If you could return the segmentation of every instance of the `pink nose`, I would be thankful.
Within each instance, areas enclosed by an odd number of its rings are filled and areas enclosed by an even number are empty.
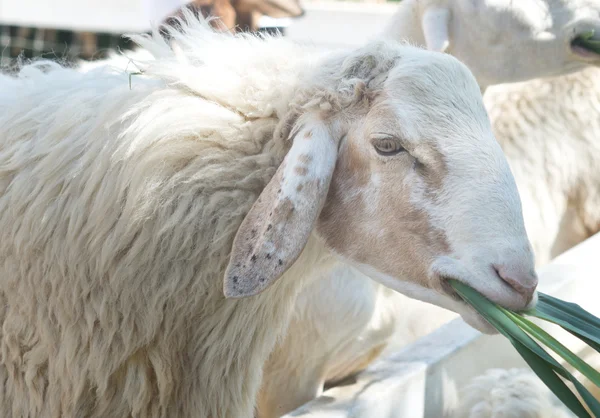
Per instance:
[[[538,278],[535,271],[521,271],[521,269],[510,266],[502,265],[494,265],[499,277],[512,287],[513,289],[524,297],[528,303],[533,299],[538,283]]]

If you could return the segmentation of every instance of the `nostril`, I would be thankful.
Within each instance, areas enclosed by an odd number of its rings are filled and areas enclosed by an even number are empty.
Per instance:
[[[525,297],[528,302],[532,299],[538,284],[538,280],[537,276],[534,272],[522,273],[516,272],[502,265],[498,266],[495,265],[494,267],[499,277],[517,292]]]

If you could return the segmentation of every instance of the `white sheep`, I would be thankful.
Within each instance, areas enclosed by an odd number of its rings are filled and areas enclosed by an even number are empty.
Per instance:
[[[403,0],[397,11],[380,35],[385,39],[405,39],[434,51],[450,53],[466,64],[473,73],[482,88],[493,85],[530,80],[537,78],[563,75],[583,69],[587,66],[600,64],[600,56],[578,46],[577,39],[582,35],[594,30],[593,39],[600,40],[600,0],[534,0],[524,1],[502,0]]]
[[[474,378],[469,383],[461,392],[461,403],[459,407],[451,416],[459,418],[575,418],[574,414],[529,370],[523,369],[490,369],[481,375]]]
[[[182,33],[171,32],[180,48],[178,57],[156,31],[152,38],[134,38],[154,56],[128,86],[128,73],[101,68],[80,72],[43,61],[24,67],[16,78],[2,77],[0,88],[0,413],[1,417],[252,417],[266,359],[287,325],[296,295],[337,255],[398,291],[456,310],[481,331],[489,328],[478,315],[454,296],[433,289],[447,289],[446,277],[461,279],[509,309],[524,309],[536,301],[532,251],[524,229],[518,192],[504,156],[493,135],[474,77],[456,58],[389,41],[373,42],[359,49],[331,54],[300,46],[283,39],[261,39],[248,35],[215,34],[206,22],[188,17]]]
[[[489,369],[482,374],[473,378],[460,390],[458,406],[449,414],[453,418],[576,418],[575,414],[566,407],[530,369]],[[580,382],[587,383],[587,388],[596,399],[600,399],[600,389],[586,378],[578,370],[572,370],[573,374]],[[583,356],[591,367],[597,371],[600,367],[600,356],[594,355],[586,357],[585,353]],[[571,383],[567,381],[566,384],[585,406],[584,401]]]
[[[600,69],[588,68],[568,75],[488,88],[484,100],[497,138],[507,157],[521,194],[526,226],[539,266],[600,230],[600,189],[596,186],[600,179],[600,118]],[[320,394],[326,382],[336,381],[363,369],[376,358],[406,345],[455,317],[454,313],[435,306],[407,300],[403,295],[387,292],[350,266],[338,265],[300,294],[288,335],[276,348],[267,365],[260,400],[262,418],[276,417],[297,407]],[[600,62],[599,56],[582,51],[572,40],[591,29],[600,33],[600,2],[557,1],[532,2],[482,1],[426,1],[404,0],[383,34],[385,38],[402,39],[440,51],[448,51],[469,64],[483,91],[491,83],[511,82],[541,75],[567,73]]]

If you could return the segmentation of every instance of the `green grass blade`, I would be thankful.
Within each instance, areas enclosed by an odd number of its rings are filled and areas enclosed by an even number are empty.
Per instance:
[[[583,326],[560,319],[537,310],[537,308],[526,313],[526,314],[558,325],[576,337],[585,342],[585,343],[596,351],[600,353],[600,344],[597,337],[591,334],[589,327],[587,330],[585,324]]]
[[[496,305],[468,286],[451,279],[450,283],[460,296],[471,305],[493,326],[508,339],[534,372],[559,399],[574,413],[579,417],[586,417],[590,416],[579,400],[557,375],[558,374],[572,382],[594,415],[600,417],[600,404],[579,381],[551,356]]]
[[[551,349],[572,366],[579,371],[597,386],[600,387],[600,374],[593,368],[557,340],[536,324],[522,317],[504,309],[499,308],[518,325],[536,339]]]
[[[600,417],[600,404],[582,384],[569,372],[561,366],[554,367],[530,350],[526,349],[519,341],[516,344],[512,339],[511,342],[523,358],[543,382],[567,407],[579,417],[588,417],[589,415],[572,392],[565,384],[559,385],[556,381],[550,374],[550,372],[557,373],[571,381],[595,417]],[[542,367],[545,366],[547,370]],[[555,374],[554,376],[559,377]]]
[[[578,417],[583,418],[591,417],[579,400],[556,373],[552,368],[548,366],[546,362],[542,360],[517,340],[510,340],[517,351],[534,372],[544,383],[559,399],[566,406]]]
[[[550,315],[559,315],[559,317],[565,314],[567,319],[576,319],[583,322],[589,326],[594,328],[595,331],[600,331],[600,318],[596,317],[585,310],[577,304],[559,299],[543,293],[539,293],[539,303],[540,309]]]
[[[137,75],[141,75],[144,73],[141,71],[139,72],[135,72],[129,73],[128,80],[129,78],[129,88],[131,91],[132,87],[132,76]]]
[[[525,313],[528,315],[533,316],[556,324],[582,340],[596,351],[600,353],[600,318],[596,317],[583,309],[579,305],[561,300],[539,292],[539,301],[535,309]]]
[[[595,417],[600,417],[600,404],[596,398],[576,379],[574,378],[570,380],[574,385],[579,393],[582,397],[589,408],[592,412]]]
[[[586,344],[592,348],[597,352],[600,353],[600,344],[599,344],[594,341],[589,339],[582,335],[576,333],[568,329],[565,329],[569,332],[586,343]]]
[[[520,328],[503,312],[492,302],[475,290],[468,286],[459,282],[452,280],[451,284],[458,294],[468,302],[472,306],[502,334],[509,339],[515,338],[530,350],[547,362],[555,368],[564,369],[561,365],[543,349]],[[563,377],[568,377],[563,374]]]

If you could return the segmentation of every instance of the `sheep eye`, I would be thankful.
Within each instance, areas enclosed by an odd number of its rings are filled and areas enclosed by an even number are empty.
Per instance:
[[[396,138],[391,137],[383,137],[375,138],[371,141],[377,153],[383,156],[392,156],[400,153],[406,151],[399,142]]]

